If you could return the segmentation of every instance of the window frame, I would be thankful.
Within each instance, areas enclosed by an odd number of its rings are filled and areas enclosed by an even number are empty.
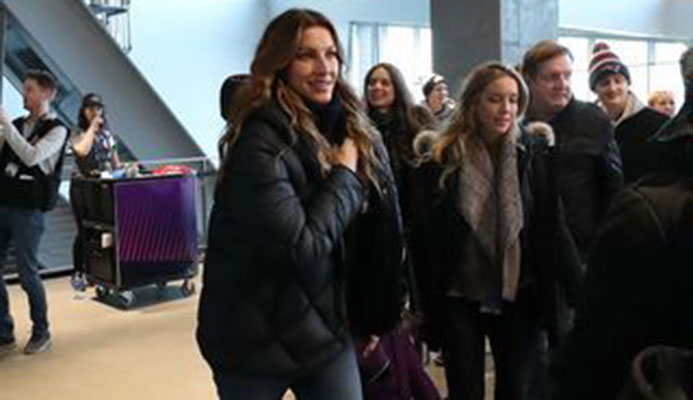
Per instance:
[[[349,22],[348,37],[348,43],[346,51],[346,66],[347,64],[346,75],[347,79],[360,96],[363,92],[363,80],[368,70],[371,66],[381,62],[389,62],[383,58],[383,54],[385,53],[381,47],[385,36],[383,33],[389,28],[406,28],[415,30],[413,35],[414,39],[413,48],[414,52],[421,52],[424,38],[423,30],[427,30],[431,31],[431,27],[427,25],[421,24],[394,23],[370,21],[361,21],[355,20]],[[366,28],[370,29],[371,41],[370,46],[372,50],[370,57],[371,63],[362,71],[360,70],[364,65],[355,65],[354,43],[355,29]],[[423,99],[423,95],[421,89],[426,80],[433,74],[432,57],[432,31],[429,36],[431,39],[429,46],[431,55],[430,64],[430,70],[425,72],[425,76],[420,76],[415,79],[407,75],[407,71],[402,66],[397,65],[404,75],[409,90],[417,101]]]
[[[693,44],[693,39],[672,36],[648,35],[617,31],[607,30],[599,30],[575,27],[559,27],[559,40],[565,37],[587,39],[587,45],[588,69],[592,49],[597,41],[605,40],[612,41],[637,41],[646,43],[647,52],[645,65],[646,69],[646,85],[647,93],[635,93],[643,103],[647,103],[649,94],[656,90],[665,89],[661,87],[653,86],[653,73],[657,66],[667,65],[667,63],[657,63],[656,50],[657,44],[665,43],[678,44],[691,47]],[[596,100],[596,95],[588,90],[588,93],[575,93],[576,97],[591,101]],[[677,105],[681,105],[683,101],[683,85],[681,81],[679,90],[674,90],[677,95]],[[589,76],[588,70],[583,71],[581,68],[580,72],[585,73]],[[634,66],[626,64],[631,68]],[[672,88],[665,88],[671,90]]]

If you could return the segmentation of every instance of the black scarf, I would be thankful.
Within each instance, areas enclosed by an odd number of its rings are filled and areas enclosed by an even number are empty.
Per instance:
[[[330,102],[326,104],[318,104],[305,99],[306,106],[310,109],[314,116],[314,123],[319,132],[333,145],[341,145],[344,141],[346,137],[346,113],[338,96],[333,96]]]
[[[401,125],[398,118],[396,118],[393,112],[383,112],[376,110],[374,110],[369,113],[369,116],[375,125],[378,130],[386,141],[391,138],[401,133]]]

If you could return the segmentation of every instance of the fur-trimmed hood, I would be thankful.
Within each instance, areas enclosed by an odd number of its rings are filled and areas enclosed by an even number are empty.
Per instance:
[[[431,130],[423,130],[415,138],[413,142],[414,151],[418,158],[425,159],[429,157],[432,145],[437,141],[441,134],[441,131]],[[546,141],[549,147],[553,147],[555,144],[555,134],[553,128],[547,123],[539,121],[533,121],[523,126],[522,130],[531,137],[547,140]]]
[[[555,136],[553,128],[547,123],[538,121],[533,121],[524,126],[525,131],[529,136],[544,139],[547,143],[549,147],[553,147],[555,144]]]
[[[414,153],[418,159],[426,159],[430,156],[430,152],[433,144],[437,141],[440,136],[441,132],[434,130],[424,130],[419,133],[414,139],[413,143]]]

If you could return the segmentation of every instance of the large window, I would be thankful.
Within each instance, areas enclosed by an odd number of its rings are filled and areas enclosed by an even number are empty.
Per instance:
[[[350,35],[348,65],[348,79],[359,94],[363,93],[363,80],[368,70],[375,64],[382,62],[392,63],[400,69],[406,79],[409,89],[417,100],[424,98],[421,89],[432,73],[431,32],[429,28],[421,27],[372,23],[359,23],[355,22],[350,24]]]
[[[563,30],[559,41],[570,49],[575,59],[572,83],[573,90],[577,98],[590,101],[596,100],[596,96],[589,88],[588,81],[589,75],[588,70],[594,44],[601,41],[607,43],[613,52],[619,56],[622,62],[628,66],[632,80],[631,89],[645,104],[650,93],[656,90],[670,90],[674,92],[678,107],[683,103],[684,91],[678,61],[681,54],[688,48],[683,41],[648,38],[636,38],[620,35],[610,35],[585,31]]]

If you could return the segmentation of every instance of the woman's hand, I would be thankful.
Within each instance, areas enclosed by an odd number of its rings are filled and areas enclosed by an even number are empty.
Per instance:
[[[346,167],[350,169],[351,171],[356,172],[357,168],[358,158],[358,150],[354,141],[350,138],[346,138],[342,144],[338,147],[334,147],[333,151],[333,155],[337,163]]]
[[[362,352],[362,356],[365,358],[369,356],[373,351],[375,351],[380,341],[380,340],[379,336],[373,335],[371,335],[367,344],[364,348]]]
[[[97,115],[91,121],[88,129],[95,133],[99,131],[103,125],[104,121],[102,117]]]

